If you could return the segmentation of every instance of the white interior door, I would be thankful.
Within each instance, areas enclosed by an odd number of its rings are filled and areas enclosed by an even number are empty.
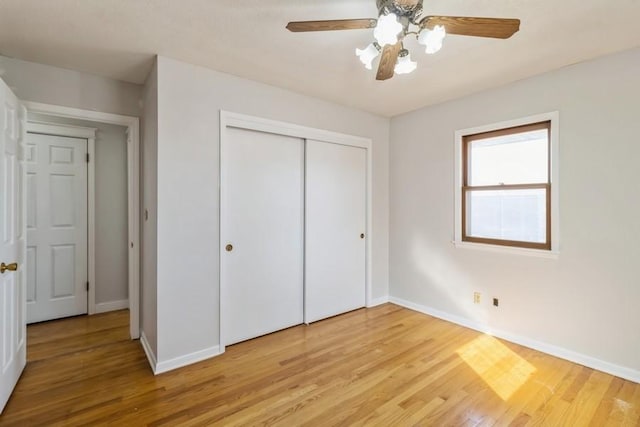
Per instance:
[[[10,396],[26,363],[26,328],[24,298],[25,273],[23,265],[25,246],[23,188],[24,170],[19,158],[24,122],[24,112],[21,108],[17,99],[4,82],[0,79],[0,258],[0,411],[1,413]]]
[[[306,153],[305,287],[305,323],[311,322],[365,306],[366,288],[366,152],[364,148],[307,140]]]
[[[303,180],[304,142],[298,138],[233,128],[226,128],[222,144],[221,219],[222,344],[231,344],[302,323],[303,315]]]
[[[27,323],[35,322],[87,313],[87,165],[86,161],[87,139],[29,133],[27,137],[26,155],[27,183]]]

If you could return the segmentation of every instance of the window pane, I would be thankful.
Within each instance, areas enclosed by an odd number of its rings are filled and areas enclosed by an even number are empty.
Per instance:
[[[525,132],[471,141],[468,150],[469,160],[468,185],[473,186],[510,184],[535,183],[548,183],[548,133],[546,129]]]
[[[546,189],[529,189],[525,190],[473,191],[467,191],[466,195],[467,211],[467,236],[474,237],[541,243],[546,243]]]

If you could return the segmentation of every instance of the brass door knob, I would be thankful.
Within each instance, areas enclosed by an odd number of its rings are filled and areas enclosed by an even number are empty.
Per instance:
[[[3,262],[0,265],[0,274],[5,273],[5,271],[17,271],[18,267],[18,264],[14,262],[9,264],[8,265]]]
[[[233,246],[231,244],[227,244],[225,247],[225,249],[227,252],[231,252],[233,250]]]

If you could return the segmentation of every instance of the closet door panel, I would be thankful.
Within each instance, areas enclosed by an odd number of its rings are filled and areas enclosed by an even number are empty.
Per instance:
[[[366,260],[366,172],[366,152],[364,148],[307,140],[306,146],[305,185],[305,322],[311,322],[365,306]]]
[[[231,344],[299,324],[303,322],[303,182],[304,141],[297,138],[228,127],[223,145],[222,207],[221,253],[223,337],[224,344]]]

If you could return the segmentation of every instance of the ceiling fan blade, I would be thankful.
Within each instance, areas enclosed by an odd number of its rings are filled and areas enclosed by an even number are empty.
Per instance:
[[[367,29],[376,27],[377,19],[347,19],[345,20],[332,20],[310,21],[303,21],[289,22],[286,27],[289,31],[294,32],[327,31],[338,30]]]
[[[399,42],[394,45],[386,45],[383,50],[377,72],[376,79],[379,80],[386,80],[394,76],[394,70],[397,60],[399,54],[401,49],[401,42]]]
[[[484,18],[476,17],[431,16],[430,16],[426,16],[419,24],[422,28],[426,27],[430,29],[437,25],[441,25],[445,27],[447,34],[453,34],[471,36],[506,39],[510,37],[519,30],[520,23],[519,19]]]

